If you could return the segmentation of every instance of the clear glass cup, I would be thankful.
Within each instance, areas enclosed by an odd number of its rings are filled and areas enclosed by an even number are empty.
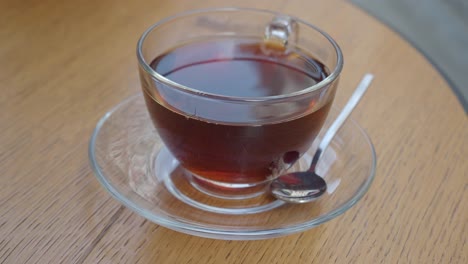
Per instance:
[[[263,193],[271,180],[282,174],[296,162],[304,153],[308,151],[323,125],[334,97],[343,63],[343,56],[337,43],[326,33],[314,26],[297,18],[263,10],[231,8],[191,11],[167,18],[151,26],[140,38],[137,49],[141,83],[149,113],[158,132],[169,152],[185,169],[185,174],[188,181],[199,190],[217,197],[240,199],[257,195]],[[327,72],[327,77],[313,86],[304,85],[303,89],[267,96],[238,96],[206,91],[178,83],[156,71],[151,65],[153,60],[178,47],[198,43],[219,41],[236,43],[240,40],[247,40],[262,45],[262,49],[273,56],[278,52],[288,54],[293,51],[310,55],[323,64]],[[204,60],[230,60],[229,55],[219,55],[215,58],[203,57],[207,54],[194,52],[189,63],[195,63]],[[200,78],[209,78],[212,73],[208,72]]]

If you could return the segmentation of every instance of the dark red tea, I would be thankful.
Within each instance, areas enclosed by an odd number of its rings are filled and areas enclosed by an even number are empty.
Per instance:
[[[149,87],[143,87],[145,98],[149,112],[160,135],[168,148],[184,167],[194,173],[209,179],[224,182],[250,183],[262,181],[294,163],[310,146],[318,133],[328,113],[332,98],[316,111],[310,114],[289,121],[263,125],[248,125],[223,122],[228,114],[214,108],[212,115],[217,117],[217,122],[207,121],[200,116],[185,115],[167,108],[160,102],[148,93]],[[151,67],[158,73],[175,82],[204,92],[228,96],[247,97],[269,96],[286,94],[301,90],[321,81],[328,75],[324,65],[312,57],[301,52],[290,51],[286,54],[280,54],[265,52],[265,47],[260,42],[248,41],[218,40],[182,45],[152,60]],[[234,113],[241,116],[245,113]]]

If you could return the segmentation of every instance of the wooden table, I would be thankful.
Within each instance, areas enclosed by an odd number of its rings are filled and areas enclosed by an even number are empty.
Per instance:
[[[376,75],[374,83],[352,116],[367,130],[375,145],[378,157],[376,178],[370,190],[358,204],[339,218],[306,232],[275,239],[255,241],[220,241],[195,237],[175,232],[152,223],[119,204],[101,187],[91,171],[87,155],[87,143],[97,120],[112,106],[140,90],[135,53],[136,41],[145,28],[159,19],[190,8],[223,5],[216,1],[199,3],[180,1],[60,1],[23,1],[3,0],[0,7],[0,263],[367,263],[468,263],[468,159],[468,118],[447,84],[423,56],[391,30],[347,2],[337,1],[229,1],[230,5],[270,8],[301,17],[323,28],[341,44],[345,57],[345,67],[336,101],[338,107],[342,105],[364,73],[370,71]]]

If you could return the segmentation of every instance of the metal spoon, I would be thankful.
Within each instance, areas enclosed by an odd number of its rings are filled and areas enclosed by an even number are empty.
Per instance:
[[[316,167],[320,158],[337,132],[354,109],[360,100],[370,84],[373,78],[373,74],[366,74],[361,81],[351,97],[339,115],[330,127],[319,144],[317,151],[314,155],[309,170],[302,172],[295,172],[283,175],[280,176],[273,181],[270,187],[272,195],[281,200],[291,203],[305,203],[313,201],[320,197],[327,189],[327,185],[324,179],[315,173]]]

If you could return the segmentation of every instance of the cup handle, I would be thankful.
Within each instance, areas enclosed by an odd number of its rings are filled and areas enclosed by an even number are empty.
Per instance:
[[[273,42],[282,46],[286,49],[287,45],[293,40],[295,42],[297,41],[298,33],[298,25],[296,21],[292,18],[288,16],[282,15],[274,17],[272,21],[265,27],[264,40],[267,42]]]

